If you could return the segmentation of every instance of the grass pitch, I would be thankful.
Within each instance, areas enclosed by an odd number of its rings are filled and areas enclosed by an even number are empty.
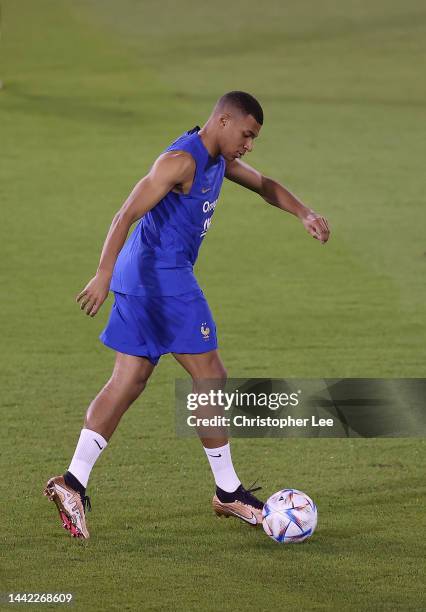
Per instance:
[[[213,610],[280,609],[297,606],[309,610],[425,610],[425,528],[424,440],[234,440],[234,462],[245,484],[258,477],[267,495],[287,485],[305,490],[319,505],[319,527],[312,541],[300,546],[279,546],[237,521],[218,521],[208,508],[213,489],[207,463],[197,441],[175,439],[172,382],[182,373],[171,357],[163,358],[144,395],[127,414],[92,475],[89,491],[94,505],[89,521],[92,538],[87,544],[71,541],[54,520],[54,509],[40,494],[46,478],[65,469],[73,452],[86,406],[108,378],[114,355],[96,340],[107,319],[110,300],[94,320],[82,316],[73,298],[94,273],[105,234],[116,209],[159,152],[180,133],[205,119],[216,97],[231,89],[245,89],[258,96],[265,109],[265,124],[249,162],[280,181],[329,218],[334,236],[325,248],[309,238],[295,219],[278,211],[244,189],[226,184],[196,269],[217,321],[222,356],[232,377],[424,377],[425,244],[424,152],[426,11],[421,1],[300,2],[287,7],[280,2],[216,2],[214,6],[185,0],[162,8],[155,2],[80,0],[69,2],[2,1],[0,120],[0,195],[3,206],[1,286],[2,298],[1,362],[3,423],[1,431],[2,502],[2,592],[74,592],[76,610]]]

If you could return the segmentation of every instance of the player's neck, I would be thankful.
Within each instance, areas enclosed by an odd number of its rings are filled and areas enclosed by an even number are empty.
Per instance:
[[[210,156],[214,158],[218,156],[220,152],[219,146],[216,140],[213,127],[208,120],[201,128],[198,133],[202,141]]]

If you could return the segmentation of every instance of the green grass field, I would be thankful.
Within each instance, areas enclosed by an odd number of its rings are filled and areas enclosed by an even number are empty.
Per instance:
[[[286,485],[302,489],[314,498],[319,508],[319,528],[310,542],[299,546],[277,546],[261,532],[234,521],[218,521],[209,508],[213,484],[199,441],[175,438],[173,381],[183,374],[171,356],[162,359],[145,393],[129,411],[92,474],[89,490],[94,508],[88,519],[92,537],[86,544],[72,541],[60,527],[53,508],[40,494],[46,479],[68,467],[87,405],[109,377],[114,355],[96,339],[108,317],[111,297],[95,319],[83,316],[73,299],[95,272],[102,244],[114,213],[156,156],[181,132],[203,122],[216,98],[229,89],[245,89],[258,96],[265,109],[265,125],[248,162],[282,182],[330,220],[334,235],[326,247],[311,239],[297,222],[236,185],[225,184],[212,227],[201,251],[197,273],[217,321],[222,358],[232,377],[424,377],[426,356],[425,312],[426,284],[424,159],[426,10],[421,0],[387,0],[271,2],[159,3],[149,0],[3,0],[0,52],[0,199],[2,203],[1,244],[1,404],[2,592],[73,592],[76,610],[260,610],[296,608],[307,610],[425,610],[425,439],[311,440],[234,440],[234,463],[246,485],[258,477],[266,496]]]

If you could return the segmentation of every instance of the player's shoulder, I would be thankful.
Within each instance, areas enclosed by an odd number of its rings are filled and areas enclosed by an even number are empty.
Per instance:
[[[170,150],[164,152],[157,158],[157,162],[160,162],[164,164],[179,166],[183,168],[188,167],[195,167],[196,163],[194,158],[191,153],[185,150]]]
[[[168,173],[170,172],[174,174],[183,175],[190,175],[194,173],[196,166],[195,160],[189,152],[184,150],[171,150],[163,153],[158,157],[153,166],[158,170],[161,170]]]

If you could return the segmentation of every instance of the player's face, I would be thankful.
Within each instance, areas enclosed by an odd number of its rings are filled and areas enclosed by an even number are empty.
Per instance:
[[[240,158],[247,153],[253,150],[254,139],[258,136],[261,126],[252,115],[246,115],[239,113],[235,113],[221,117],[221,140],[220,145],[221,153],[228,162]]]

